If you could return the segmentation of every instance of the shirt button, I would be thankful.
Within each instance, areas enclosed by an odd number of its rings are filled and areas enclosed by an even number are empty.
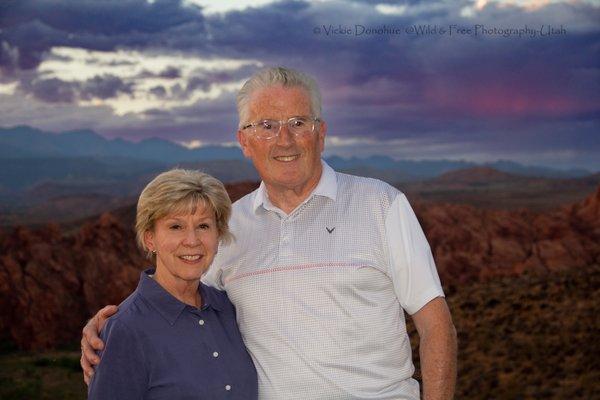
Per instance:
[[[200,321],[199,319],[199,325],[204,325],[205,323],[205,321],[201,319]]]
[[[219,356],[219,353],[215,351],[214,353],[213,351],[213,357],[216,358]]]
[[[225,388],[226,391],[230,391],[231,390],[231,386],[230,385],[226,385]]]

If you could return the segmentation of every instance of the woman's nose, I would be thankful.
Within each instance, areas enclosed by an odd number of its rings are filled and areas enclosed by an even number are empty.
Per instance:
[[[184,242],[184,244],[190,246],[194,246],[200,243],[200,233],[195,229],[187,229],[185,233]]]

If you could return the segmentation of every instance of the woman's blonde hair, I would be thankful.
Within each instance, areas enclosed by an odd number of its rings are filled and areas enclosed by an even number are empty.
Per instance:
[[[153,230],[157,220],[173,213],[194,213],[198,203],[210,207],[215,213],[217,228],[220,242],[229,243],[234,238],[229,231],[228,223],[231,213],[231,201],[223,184],[215,178],[207,174],[195,170],[173,169],[157,176],[144,188],[138,199],[136,217],[136,237],[138,245],[146,252],[149,258],[153,257],[143,240],[145,232]]]

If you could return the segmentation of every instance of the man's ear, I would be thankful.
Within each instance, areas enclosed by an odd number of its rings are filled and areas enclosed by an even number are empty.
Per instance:
[[[251,158],[251,152],[248,144],[248,140],[246,136],[246,135],[243,134],[241,130],[237,130],[237,137],[238,143],[239,143],[243,153],[246,158]]]
[[[327,125],[325,121],[321,121],[320,123],[318,135],[319,135],[319,140],[320,150],[321,154],[324,151],[325,143],[324,143],[327,131]]]

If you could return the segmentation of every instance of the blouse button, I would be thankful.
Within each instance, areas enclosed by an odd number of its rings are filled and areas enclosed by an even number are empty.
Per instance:
[[[200,321],[199,319],[199,325],[201,325],[201,326],[205,324],[205,322],[202,318]]]
[[[214,353],[213,351],[213,357],[215,358],[219,356],[219,353],[215,351]]]
[[[230,391],[231,390],[231,386],[230,385],[226,385],[225,388],[226,391]]]

